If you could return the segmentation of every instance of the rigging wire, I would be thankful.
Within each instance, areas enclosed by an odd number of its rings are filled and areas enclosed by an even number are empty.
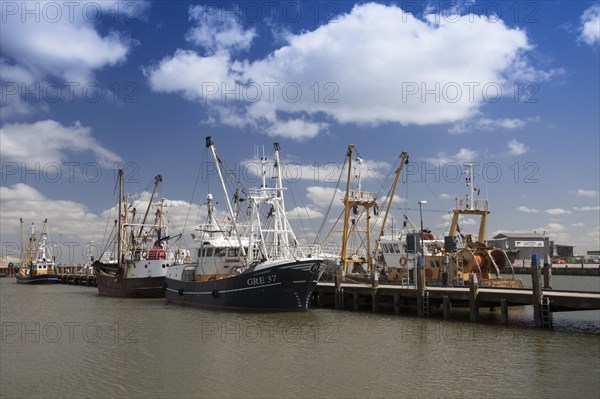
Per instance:
[[[189,216],[193,203],[201,172],[205,157],[206,151],[206,149],[203,153],[200,165],[196,177],[193,190],[184,222],[184,225],[181,233],[183,238],[183,235],[187,226],[187,224]],[[178,252],[180,249],[180,245],[178,245],[177,248]],[[181,241],[180,244],[182,243]]]
[[[342,173],[339,174],[338,180],[334,189],[334,192],[332,196],[326,212],[321,225],[314,240],[313,245],[318,244],[320,236],[327,220],[330,212],[332,208],[333,203],[338,192],[342,177],[343,171],[347,166],[348,162],[347,156],[345,156],[343,165],[342,166]],[[325,240],[329,237],[333,230],[333,228],[338,223],[336,222],[326,236]],[[339,220],[341,216],[341,213],[337,220]]]

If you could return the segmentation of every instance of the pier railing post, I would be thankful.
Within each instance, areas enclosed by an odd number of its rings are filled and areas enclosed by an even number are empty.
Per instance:
[[[536,328],[542,328],[542,291],[540,281],[540,258],[538,254],[533,254],[531,262],[532,284],[532,296],[534,315],[534,323]]]
[[[552,264],[551,260],[549,256],[547,256],[543,267],[544,284],[543,288],[546,289],[552,289]]]
[[[469,279],[469,292],[470,314],[470,322],[477,322],[479,319],[479,307],[477,302],[478,288],[478,282],[477,277],[475,273],[471,273]]]

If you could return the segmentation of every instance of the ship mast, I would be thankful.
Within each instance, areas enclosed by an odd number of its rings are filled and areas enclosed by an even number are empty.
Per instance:
[[[221,164],[220,160],[217,155],[211,136],[206,136],[206,147],[210,149],[213,159],[224,194],[228,210],[231,216],[232,222],[240,248],[242,259],[246,256],[244,248],[235,218],[235,217],[228,194],[222,174],[220,164]]]
[[[352,164],[352,157],[354,149],[354,144],[349,144],[347,153],[348,163],[348,167],[347,180],[346,191],[344,199],[344,203],[345,207],[344,212],[344,219],[343,230],[342,245],[340,257],[342,261],[342,266],[345,274],[347,267],[347,243],[349,234],[348,232],[349,210],[348,202],[349,204],[350,187]]]
[[[449,231],[449,236],[456,236],[458,232],[458,220],[460,215],[477,215],[481,217],[478,235],[476,243],[485,245],[486,237],[487,216],[489,213],[487,200],[475,199],[475,194],[479,192],[475,187],[474,181],[475,177],[474,168],[474,164],[470,163],[466,163],[464,164],[466,171],[466,183],[468,190],[467,198],[456,198],[456,206],[453,212],[453,216]]]
[[[33,222],[30,231],[29,242],[27,258],[28,267],[33,270],[33,254],[35,238],[35,232],[33,224]]]
[[[358,179],[357,186],[357,190],[351,190],[351,186],[352,156],[355,148],[352,144],[348,146],[348,171],[346,191],[344,202],[344,226],[343,230],[341,260],[343,264],[344,272],[347,273],[347,265],[350,263],[366,263],[369,273],[373,268],[371,252],[370,224],[371,214],[370,209],[378,205],[373,192],[363,192],[360,180],[361,176],[360,165],[364,162],[361,158],[357,156],[357,160],[359,167],[355,177]],[[365,257],[356,259],[348,256],[347,252],[349,239],[352,232],[356,233],[365,232],[365,239],[361,241],[365,247]],[[365,221],[365,230],[359,230],[359,221],[364,215]],[[356,217],[352,219],[352,227],[349,226],[350,212],[350,208]],[[362,207],[362,211],[358,210]]]
[[[157,191],[159,185],[162,181],[162,177],[161,175],[157,175],[156,177],[155,175],[155,181],[153,190],[150,198],[149,203],[144,215],[138,234],[138,240],[142,238],[143,229],[147,219],[150,210],[152,205],[153,200]]]
[[[375,246],[373,252],[373,257],[377,257],[377,252],[379,248],[380,240],[384,233],[385,226],[397,187],[404,164],[408,164],[408,155],[406,152],[402,152],[400,156],[400,164],[395,173],[396,173],[395,179],[391,190],[388,199],[388,203],[386,209],[378,238],[375,243]]]
[[[122,218],[122,206],[123,184],[123,170],[119,168],[118,175],[119,192],[118,213],[118,217],[117,240],[117,253],[118,265],[121,266],[122,264],[122,225],[123,227]]]

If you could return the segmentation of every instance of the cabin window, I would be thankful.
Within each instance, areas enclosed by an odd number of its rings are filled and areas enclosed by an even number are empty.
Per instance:
[[[225,256],[226,252],[226,249],[220,248],[215,248],[214,255],[216,257],[220,257]]]
[[[237,257],[238,255],[238,249],[236,248],[229,248],[228,251],[227,256],[230,257]]]
[[[396,253],[401,253],[400,248],[398,244],[393,244],[393,247]]]
[[[211,248],[206,248],[206,252],[205,256],[208,257],[212,257],[213,255],[213,249]]]

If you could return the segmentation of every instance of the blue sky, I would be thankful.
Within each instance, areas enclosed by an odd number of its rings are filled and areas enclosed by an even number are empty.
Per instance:
[[[143,195],[155,174],[164,176],[162,196],[171,201],[170,215],[174,226],[182,226],[192,194],[195,214],[208,190],[220,194],[214,185],[201,184],[194,193],[194,182],[204,155],[204,137],[212,134],[222,157],[239,166],[252,157],[255,145],[264,145],[268,152],[275,141],[282,143],[282,154],[297,179],[288,185],[294,200],[287,203],[301,236],[310,240],[314,234],[304,219],[312,214],[315,227],[320,224],[334,187],[329,174],[339,171],[348,144],[353,143],[369,166],[365,187],[375,192],[402,150],[409,152],[411,161],[407,182],[398,189],[395,218],[403,212],[418,222],[417,201],[428,199],[423,222],[440,235],[447,229],[454,196],[465,195],[464,178],[455,178],[456,167],[467,161],[478,163],[480,193],[491,201],[488,234],[510,231],[546,232],[556,243],[576,245],[576,253],[600,248],[600,100],[600,41],[599,2],[590,1],[552,2],[338,2],[138,2],[113,0],[65,2],[2,2],[0,43],[2,192],[1,213],[3,256],[10,253],[5,244],[18,240],[18,217],[31,221],[50,220],[52,239],[60,243],[101,241],[113,198],[116,165],[125,166],[128,191]]]

